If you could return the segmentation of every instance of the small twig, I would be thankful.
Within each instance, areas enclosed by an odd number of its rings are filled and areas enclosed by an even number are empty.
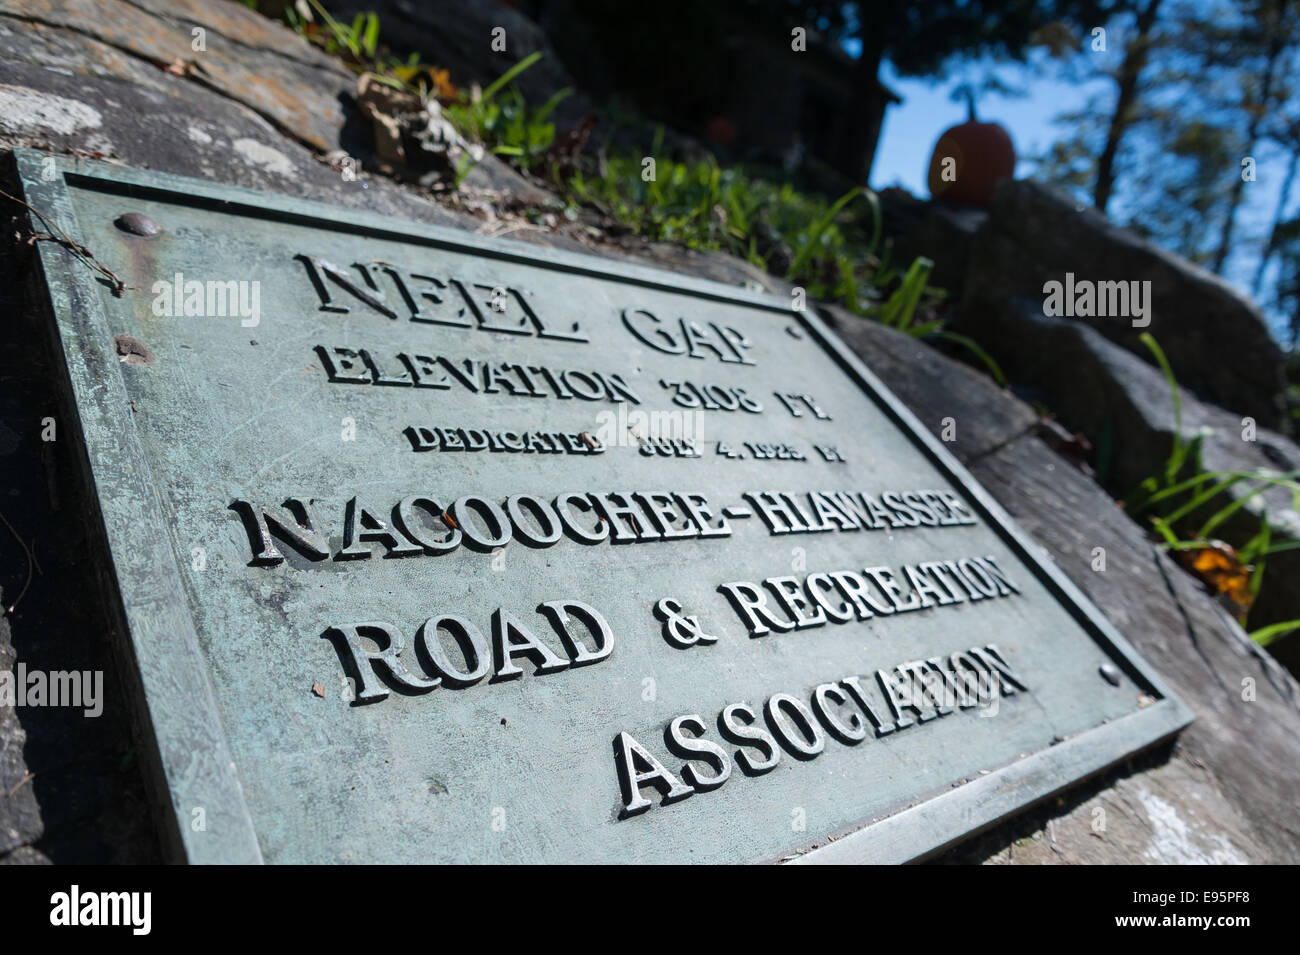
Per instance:
[[[12,798],[17,791],[27,783],[34,779],[35,774],[28,770],[24,775],[7,793],[7,798]]]
[[[18,595],[10,606],[5,609],[7,613],[12,614],[18,603],[23,598],[32,580],[35,558],[33,553],[4,515],[0,512],[0,518],[23,550],[27,563],[27,576],[23,586]]]
[[[480,234],[482,234],[492,238],[501,237],[515,232],[529,230],[536,230],[538,227],[526,222],[520,222],[516,223],[508,223],[480,230]]]
[[[29,245],[37,241],[54,241],[68,249],[88,265],[107,279],[114,297],[122,297],[125,289],[125,282],[96,259],[92,252],[84,246],[74,241],[59,227],[38,210],[26,202],[0,189],[0,196],[19,204],[38,217],[51,232],[41,233],[34,232],[26,239]]]

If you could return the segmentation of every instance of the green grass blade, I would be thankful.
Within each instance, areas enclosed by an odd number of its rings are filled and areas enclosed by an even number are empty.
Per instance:
[[[325,8],[320,4],[319,0],[309,0],[310,4],[322,18],[329,29],[337,35],[345,30],[341,24],[331,16]]]
[[[1212,531],[1264,491],[1271,489],[1271,485],[1266,483],[1247,492],[1209,518],[1201,528],[1200,536],[1208,536]]]
[[[1161,347],[1150,333],[1144,332],[1138,337],[1153,354],[1163,374],[1170,393],[1174,414],[1174,451],[1166,464],[1166,483],[1171,484],[1175,482],[1186,457],[1186,448],[1182,433],[1181,392],[1171,367]]]
[[[1171,523],[1175,523],[1184,517],[1241,480],[1241,477],[1233,477],[1227,480],[1217,483],[1196,494],[1186,502],[1164,517]]]
[[[913,262],[900,285],[881,308],[881,321],[885,324],[900,330],[906,331],[911,322],[933,266],[933,261],[919,255]]]
[[[1300,630],[1300,619],[1295,619],[1266,626],[1248,633],[1252,640],[1260,646],[1267,646],[1278,638],[1296,630]]]
[[[905,333],[915,338],[924,338],[928,336],[932,336],[937,332],[943,328],[944,319],[937,319],[917,325],[909,325]]]
[[[377,50],[380,28],[380,22],[377,14],[371,11],[367,16],[361,42],[362,48],[366,56],[373,59]]]
[[[965,348],[973,354],[983,363],[1000,387],[1006,387],[1007,380],[999,365],[979,344],[969,337],[946,330],[941,330],[934,333],[933,337],[943,340],[951,341]]]
[[[787,274],[787,279],[792,279],[802,274],[816,249],[822,236],[830,226],[835,218],[846,205],[864,191],[861,187],[855,187],[835,201],[827,211],[813,223],[805,234],[805,240],[795,257]]]
[[[481,101],[485,103],[489,101],[504,87],[520,74],[540,60],[543,54],[540,50],[531,54],[512,67],[482,92]]]
[[[1207,480],[1217,480],[1229,477],[1240,479],[1264,479],[1259,471],[1239,471],[1223,470],[1202,472],[1193,477],[1159,490],[1152,494],[1149,502],[1154,503],[1203,483]],[[1267,478],[1277,486],[1291,488],[1299,487],[1292,478],[1292,474],[1300,478],[1300,472],[1289,472]]]
[[[1253,537],[1246,547],[1239,552],[1239,556],[1244,564],[1254,564],[1250,582],[1250,591],[1254,597],[1258,597],[1267,563],[1266,557],[1271,537],[1271,528],[1266,519],[1261,521],[1260,531]]]
[[[538,124],[546,123],[545,122],[551,113],[558,105],[562,101],[574,92],[573,87],[567,87],[558,91],[549,98],[537,111],[534,115],[533,121]]]
[[[1166,545],[1174,549],[1184,549],[1193,542],[1185,542],[1179,539],[1170,526],[1168,522],[1157,516],[1151,516],[1151,522],[1153,526],[1161,536],[1165,539]]]

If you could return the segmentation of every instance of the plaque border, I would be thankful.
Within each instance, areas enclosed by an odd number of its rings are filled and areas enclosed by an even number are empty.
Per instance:
[[[962,785],[877,819],[868,819],[828,840],[783,858],[796,863],[900,863],[927,858],[1180,732],[1195,716],[1130,644],[961,464],[811,310],[796,312],[779,296],[602,257],[530,245],[439,226],[190,178],[17,148],[13,151],[23,198],[74,241],[85,245],[69,186],[444,249],[777,312],[800,326],[975,507],[982,517],[1089,635],[1156,702],[1137,711],[1016,760]],[[35,288],[54,354],[63,356],[59,388],[68,420],[78,422],[81,439],[75,452],[111,565],[114,636],[134,667],[121,669],[138,696],[144,749],[172,812],[164,814],[163,842],[177,860],[193,863],[260,863],[264,861],[225,733],[171,542],[151,529],[166,526],[162,503],[132,413],[101,298],[101,279],[61,242],[38,242],[45,292]],[[188,824],[191,808],[202,806],[208,819],[206,831],[194,832]],[[91,450],[115,446],[111,455]],[[32,228],[48,231],[38,217]]]

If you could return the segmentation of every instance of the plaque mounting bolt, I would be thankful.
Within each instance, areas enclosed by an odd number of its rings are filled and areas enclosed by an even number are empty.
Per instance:
[[[1099,668],[1099,672],[1106,681],[1115,686],[1120,685],[1120,673],[1117,667],[1110,663],[1104,663]]]
[[[114,222],[115,226],[123,231],[134,235],[150,237],[161,234],[163,230],[155,221],[141,213],[131,212],[119,216]]]

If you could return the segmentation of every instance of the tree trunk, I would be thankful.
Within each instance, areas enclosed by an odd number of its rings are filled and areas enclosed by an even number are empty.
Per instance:
[[[885,107],[884,98],[878,77],[884,54],[884,39],[877,33],[874,37],[863,36],[863,48],[854,71],[853,89],[845,121],[842,126],[829,162],[836,171],[856,183],[864,183],[868,180]]]
[[[1268,263],[1278,248],[1280,237],[1279,227],[1284,220],[1286,210],[1289,205],[1291,186],[1300,164],[1300,144],[1293,150],[1289,158],[1287,171],[1282,181],[1282,188],[1276,208],[1268,241],[1260,257],[1252,285],[1252,293],[1257,300],[1260,295]]]
[[[1151,31],[1156,21],[1162,0],[1151,0],[1146,7],[1138,12],[1135,25],[1135,37],[1128,46],[1117,78],[1118,94],[1116,105],[1111,117],[1105,146],[1098,160],[1097,174],[1094,192],[1094,204],[1099,211],[1105,213],[1113,188],[1115,176],[1115,163],[1122,138],[1132,120],[1133,107],[1138,95],[1138,81],[1148,59]]]
[[[1279,17],[1265,24],[1270,37],[1257,109],[1250,111],[1250,119],[1247,126],[1246,145],[1246,156],[1252,156],[1258,141],[1259,130],[1262,120],[1270,105],[1275,69],[1285,47],[1285,35]],[[1242,198],[1245,182],[1238,169],[1230,196],[1221,231],[1219,243],[1211,267],[1215,273],[1221,273],[1230,251],[1235,215]]]
[[[1295,311],[1290,320],[1289,326],[1290,344],[1292,351],[1295,351],[1300,343],[1300,297],[1297,297]]]

